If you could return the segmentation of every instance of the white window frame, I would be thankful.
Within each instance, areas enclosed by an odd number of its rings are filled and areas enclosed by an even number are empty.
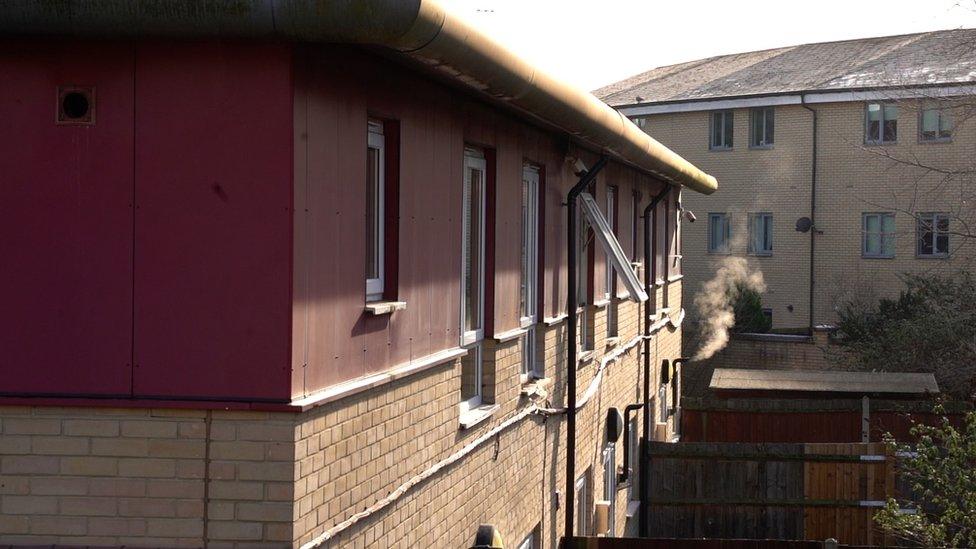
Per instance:
[[[629,460],[630,470],[625,472],[629,480],[627,488],[628,496],[628,501],[639,501],[639,491],[634,489],[638,482],[637,475],[640,456],[640,447],[639,449],[640,439],[638,429],[638,421],[636,416],[631,418],[628,426],[629,450]]]
[[[519,544],[518,549],[537,549],[536,535],[535,531],[532,531],[529,535],[525,537],[521,543]]]
[[[587,506],[589,487],[586,473],[577,478],[574,491],[576,519],[576,536],[583,536],[589,533],[589,510]]]
[[[718,212],[708,213],[707,228],[707,253],[712,254],[718,254],[727,255],[731,253],[730,247],[731,233],[731,216],[727,213]],[[717,246],[713,239],[713,232],[712,228],[713,220],[721,220],[723,227],[724,241],[721,247]]]
[[[604,483],[604,500],[609,502],[608,523],[608,530],[606,535],[614,538],[616,529],[615,526],[616,502],[617,480],[615,449],[615,443],[608,443],[603,453]]]
[[[483,345],[479,342],[468,347],[468,355],[467,359],[472,361],[475,368],[475,375],[476,393],[471,397],[460,402],[460,412],[464,413],[475,409],[482,405],[483,401]]]
[[[524,164],[522,185],[525,201],[523,205],[521,254],[524,259],[520,275],[521,279],[520,289],[524,303],[524,310],[520,310],[520,326],[527,330],[522,336],[522,362],[520,376],[521,383],[525,383],[534,378],[541,377],[536,358],[536,333],[535,326],[538,321],[538,257],[539,240],[538,236],[539,214],[539,193],[540,183],[539,168],[530,164]]]
[[[749,213],[748,242],[749,254],[757,256],[773,256],[772,234],[773,220],[773,214],[768,212]],[[757,223],[762,220],[762,228],[765,236],[766,225],[768,224],[769,234],[769,242],[763,242],[769,245],[768,249],[757,249]]]
[[[483,369],[482,342],[484,338],[485,267],[485,227],[487,172],[487,163],[483,152],[473,148],[465,148],[463,166],[462,219],[460,285],[460,344],[474,354],[471,358],[476,369],[476,394],[460,403],[461,411],[465,412],[480,406],[483,400]],[[480,272],[476,273],[479,287],[477,292],[479,303],[475,330],[465,330],[465,313],[468,303],[465,288],[465,271],[470,259],[465,244],[470,238],[465,230],[468,205],[472,198],[472,188],[468,175],[473,168],[481,172],[479,208],[480,234],[481,238],[474,253],[478,254],[478,264]]]
[[[896,232],[886,233],[884,230],[884,219],[887,218],[895,219],[895,214],[891,212],[866,212],[862,214],[862,257],[867,258],[895,258]],[[869,236],[868,227],[868,218],[877,217],[879,220],[879,237],[880,251],[876,253],[868,252],[868,240]],[[889,240],[891,243],[891,253],[888,254],[884,253],[885,245]]]
[[[373,301],[382,300],[385,289],[384,285],[385,249],[385,197],[386,177],[385,154],[385,137],[383,131],[383,122],[371,119],[367,121],[368,126],[367,153],[371,149],[377,151],[378,163],[378,182],[367,181],[367,185],[377,184],[375,191],[376,201],[374,215],[376,216],[377,224],[375,238],[376,255],[378,278],[366,278],[366,301]],[[372,174],[367,174],[368,179]],[[368,209],[370,204],[365,205]]]
[[[945,258],[949,256],[949,238],[951,234],[951,230],[941,231],[936,230],[939,221],[944,219],[948,225],[951,221],[949,214],[942,212],[919,213],[916,219],[916,257],[921,258]],[[922,243],[923,223],[925,221],[931,222],[932,242],[933,253],[921,253],[920,248]],[[935,251],[937,239],[939,234],[946,234],[946,250],[939,252]]]
[[[523,194],[528,202],[523,205],[523,220],[521,249],[524,260],[521,272],[521,286],[522,298],[525,304],[525,310],[520,312],[520,327],[527,327],[537,322],[538,282],[538,233],[539,211],[538,197],[539,191],[539,169],[530,165],[524,165],[523,170]]]

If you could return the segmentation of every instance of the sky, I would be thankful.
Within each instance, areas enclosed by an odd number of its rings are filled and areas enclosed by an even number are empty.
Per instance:
[[[976,27],[976,0],[822,0],[810,2],[777,0],[440,0],[444,4],[529,61],[558,77],[583,88],[590,90],[656,67],[718,55],[807,43],[912,33],[933,30]]]

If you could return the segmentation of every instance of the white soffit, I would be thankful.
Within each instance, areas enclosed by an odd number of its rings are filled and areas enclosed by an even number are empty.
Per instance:
[[[648,296],[642,287],[634,270],[594,199],[590,194],[583,192],[580,196],[580,202],[582,206],[582,211],[587,221],[593,229],[596,239],[607,254],[617,274],[623,282],[631,298],[637,301],[646,301]]]
[[[639,105],[620,108],[620,112],[628,117],[670,113],[704,111],[784,105],[814,104],[823,103],[865,101],[879,101],[905,99],[935,99],[966,95],[976,95],[976,85],[923,88],[910,88],[864,91],[828,91],[799,94],[707,100],[699,100],[660,104]]]

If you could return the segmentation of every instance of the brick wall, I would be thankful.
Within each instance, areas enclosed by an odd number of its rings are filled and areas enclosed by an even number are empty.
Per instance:
[[[460,360],[454,360],[300,413],[279,413],[195,410],[27,407],[0,407],[0,543],[127,546],[298,547],[376,502],[408,480],[457,451],[529,405],[562,406],[565,330],[564,320],[538,330],[546,384],[541,397],[521,396],[519,339],[486,343],[486,393],[500,407],[487,421],[466,430],[459,429]],[[535,530],[543,547],[555,547],[563,531],[565,455],[565,416],[532,415],[518,421],[461,459],[408,490],[393,503],[341,532],[328,546],[369,547],[409,546],[468,547],[479,523],[494,523],[512,546]],[[607,366],[600,389],[577,416],[577,475],[589,474],[592,500],[603,497],[604,421],[607,409],[640,401],[641,346],[634,346]],[[606,353],[633,341],[642,322],[638,305],[617,299],[605,307],[590,307],[595,352],[577,368],[579,395],[584,393]],[[668,325],[652,339],[653,380],[659,379],[658,364],[679,354],[681,330]],[[636,518],[627,519],[627,489],[616,492],[616,533],[634,532]],[[606,336],[606,307],[617,307],[620,340],[609,345]],[[680,282],[669,284],[672,312],[680,302]],[[623,467],[623,439],[616,443],[616,467]],[[671,437],[671,423],[659,430],[662,437]]]
[[[895,294],[900,287],[898,275],[903,272],[923,273],[973,267],[974,249],[969,239],[953,237],[950,247],[955,256],[952,260],[920,259],[915,256],[915,221],[910,212],[951,212],[960,221],[976,222],[976,212],[968,205],[974,198],[972,176],[957,177],[947,185],[941,174],[924,172],[884,158],[885,154],[952,169],[972,169],[973,147],[972,121],[957,115],[959,127],[952,143],[918,143],[918,100],[899,101],[898,144],[882,147],[864,145],[864,102],[817,104],[814,108],[819,112],[817,206],[817,229],[816,260],[815,323],[830,323],[836,321],[835,308],[852,297],[873,298]],[[763,272],[767,285],[762,304],[772,309],[775,329],[802,329],[809,325],[809,233],[798,233],[794,227],[796,219],[810,215],[812,114],[800,105],[775,106],[775,145],[769,149],[749,149],[749,109],[734,110],[734,149],[710,152],[708,145],[708,111],[651,115],[645,119],[644,128],[651,135],[719,180],[719,191],[709,196],[683,193],[683,206],[696,212],[699,222],[682,224],[685,283],[684,288],[690,314],[694,314],[690,296],[697,294],[724,256],[707,253],[707,213],[729,213],[732,224],[732,253],[747,257],[752,268]],[[895,211],[896,224],[895,257],[888,260],[861,257],[862,212]],[[773,213],[773,255],[768,257],[747,256],[747,214],[760,212]]]

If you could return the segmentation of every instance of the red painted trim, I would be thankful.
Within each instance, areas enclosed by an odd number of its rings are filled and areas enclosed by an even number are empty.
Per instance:
[[[495,246],[496,236],[495,232],[496,202],[496,151],[492,148],[483,148],[486,163],[485,216],[485,257],[484,274],[485,278],[484,301],[484,333],[494,335],[494,318]]]
[[[399,205],[400,169],[400,121],[388,119],[383,121],[383,127],[385,142],[385,153],[386,179],[384,183],[385,202],[384,209],[384,289],[383,296],[385,300],[394,301],[398,298],[399,240],[399,222],[400,218]]]

